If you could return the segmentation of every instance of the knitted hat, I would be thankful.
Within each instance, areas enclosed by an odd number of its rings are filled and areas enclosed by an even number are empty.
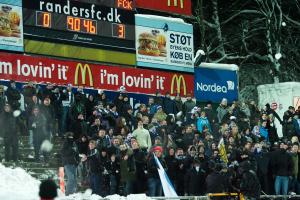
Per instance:
[[[163,152],[163,148],[160,146],[155,146],[155,148],[154,146],[152,150],[154,151],[152,152],[159,151],[162,153]]]
[[[43,199],[55,199],[53,198],[57,197],[57,186],[53,180],[47,179],[49,180],[44,180],[40,185],[39,196]]]

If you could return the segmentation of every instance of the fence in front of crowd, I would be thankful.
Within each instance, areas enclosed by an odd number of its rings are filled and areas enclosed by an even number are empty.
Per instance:
[[[160,200],[212,200],[216,197],[219,197],[216,199],[221,200],[227,200],[231,199],[240,200],[246,200],[242,194],[240,193],[212,193],[214,194],[209,194],[206,196],[188,196],[170,197],[151,197],[151,199]],[[290,200],[288,199],[295,200],[299,200],[300,199],[300,195],[261,195],[260,198],[262,200],[271,200],[279,199]]]

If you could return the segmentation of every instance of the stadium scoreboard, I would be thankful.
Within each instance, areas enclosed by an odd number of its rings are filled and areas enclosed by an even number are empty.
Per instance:
[[[135,25],[134,17],[135,9],[133,0],[113,0],[109,1],[105,0],[50,0],[46,1],[38,0],[24,0],[23,3],[24,29],[24,34],[32,37],[47,38],[49,39],[81,44],[85,43],[98,46],[109,46],[115,48],[124,48],[130,50],[135,50]]]

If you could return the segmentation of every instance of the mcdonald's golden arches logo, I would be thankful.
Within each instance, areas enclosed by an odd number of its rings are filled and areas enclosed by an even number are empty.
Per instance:
[[[168,4],[169,8],[171,6],[177,7],[178,5],[178,1],[180,2],[180,8],[183,9],[184,7],[184,0],[173,0],[168,0]],[[173,5],[172,6],[172,1],[173,1]]]
[[[82,85],[86,85],[86,77],[87,73],[85,72],[88,72],[89,82],[89,86],[92,87],[94,86],[93,80],[93,76],[89,65],[88,64],[84,64],[84,65],[80,63],[78,63],[76,68],[75,75],[75,79],[74,83],[75,85],[79,85],[79,70],[81,74],[81,83]]]
[[[183,76],[184,75],[179,75],[179,76],[176,74],[174,74],[172,79],[171,86],[171,94],[172,94],[176,93],[173,91],[175,91],[179,94],[181,94],[181,89],[183,89],[183,95],[185,96],[187,95],[186,88],[186,82]],[[176,87],[175,85],[176,83]]]

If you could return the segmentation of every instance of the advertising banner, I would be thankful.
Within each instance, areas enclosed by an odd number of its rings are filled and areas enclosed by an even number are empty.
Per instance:
[[[194,80],[193,75],[187,74],[163,72],[159,71],[139,69],[123,67],[105,66],[106,65],[93,64],[77,61],[67,61],[55,59],[50,59],[43,57],[28,56],[5,53],[0,53],[0,79],[13,80],[24,82],[30,81],[45,82],[49,82],[61,85],[72,83],[75,86],[84,86],[90,88],[117,91],[121,86],[125,86],[127,92],[133,93],[154,94],[159,91],[164,95],[167,91],[173,95],[179,92],[181,96],[185,96],[190,92],[193,96],[194,86]]]
[[[227,98],[228,102],[231,102],[238,99],[238,84],[237,71],[225,70],[218,69],[200,68],[195,68],[195,96],[197,100],[202,101],[211,101],[215,103],[221,102],[222,98]]]
[[[193,42],[193,29],[192,25],[183,22],[179,20],[170,18],[146,15],[136,15],[136,47],[137,65],[140,66],[149,67],[172,70],[190,72],[194,72],[194,68],[193,57],[194,53]]]
[[[136,0],[136,7],[141,8],[160,11],[173,13],[185,15],[192,15],[192,11],[191,6],[192,8],[191,1],[192,0]]]
[[[22,21],[23,23],[22,14],[22,1],[20,0],[3,0],[0,4],[0,49],[18,51],[23,51],[23,26]]]

